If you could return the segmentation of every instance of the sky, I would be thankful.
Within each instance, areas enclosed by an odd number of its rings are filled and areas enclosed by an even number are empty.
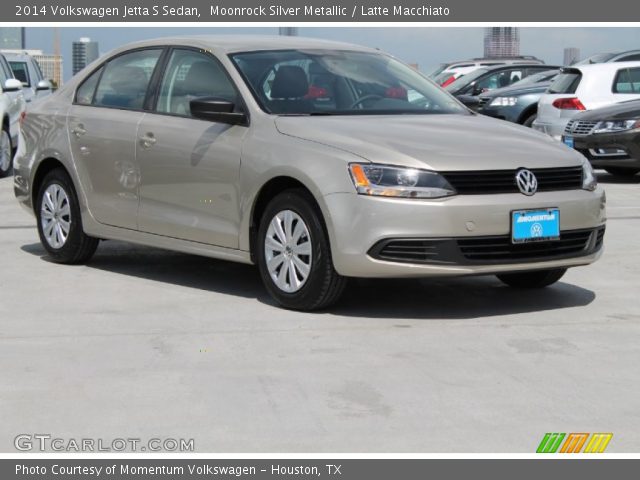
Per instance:
[[[379,48],[392,54],[408,63],[417,63],[423,72],[440,63],[483,56],[483,27],[299,27],[299,35],[304,36],[350,42]],[[521,27],[521,55],[535,55],[549,64],[562,64],[564,47],[576,47],[580,49],[582,58],[601,52],[640,49],[640,28],[634,27]],[[277,27],[220,28],[208,27],[147,27],[138,26],[134,27],[60,27],[61,51],[64,58],[64,80],[71,78],[71,43],[81,37],[88,37],[99,42],[100,53],[106,53],[112,49],[132,41],[175,35],[220,34],[262,34],[273,35],[278,33]],[[53,53],[53,29],[46,27],[28,27],[26,33],[26,47],[30,49],[41,49],[46,53]]]

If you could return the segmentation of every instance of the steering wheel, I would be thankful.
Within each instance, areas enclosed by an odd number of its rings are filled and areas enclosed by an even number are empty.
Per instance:
[[[360,98],[354,102],[350,105],[349,109],[353,109],[357,106],[368,100],[380,99],[384,98],[380,95],[374,94],[369,94]]]

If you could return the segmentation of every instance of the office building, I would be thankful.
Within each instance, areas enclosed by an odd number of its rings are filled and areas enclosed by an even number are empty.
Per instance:
[[[564,56],[563,65],[571,65],[577,62],[580,58],[580,51],[578,48],[570,47],[569,47],[564,49]]]
[[[25,27],[0,27],[0,49],[25,49],[25,34],[26,30]]]
[[[485,29],[484,42],[484,57],[494,58],[495,57],[512,57],[520,55],[520,32],[518,27],[489,27]]]
[[[98,42],[92,41],[90,38],[84,37],[72,43],[72,73],[74,75],[99,57],[99,51]]]

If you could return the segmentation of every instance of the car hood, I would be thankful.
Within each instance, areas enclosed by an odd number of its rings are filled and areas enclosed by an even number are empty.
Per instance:
[[[574,117],[576,120],[587,121],[612,120],[622,120],[640,118],[640,100],[633,100],[607,106],[601,108],[585,111],[578,114]]]
[[[515,86],[505,87],[497,89],[491,91],[480,95],[482,97],[489,97],[493,98],[503,96],[517,96],[524,95],[532,93],[542,93],[546,91],[551,83],[549,82],[537,83],[526,86]]]
[[[399,165],[443,171],[469,170],[513,169],[518,167],[543,168],[580,165],[582,158],[580,154],[545,135],[528,128],[500,120],[478,115],[435,114],[431,115],[321,116],[279,116],[275,121],[277,130],[282,134],[303,139],[346,151],[371,162]]]

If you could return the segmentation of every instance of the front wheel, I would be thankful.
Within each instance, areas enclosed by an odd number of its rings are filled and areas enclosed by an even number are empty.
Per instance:
[[[533,124],[537,117],[537,113],[534,113],[530,115],[522,122],[523,126],[529,127],[531,128]]]
[[[561,269],[542,270],[500,274],[496,275],[498,279],[510,287],[521,288],[543,288],[557,282],[566,272],[567,268],[559,268]]]
[[[99,240],[84,234],[77,195],[70,178],[64,170],[59,168],[47,173],[40,187],[35,207],[39,237],[42,244],[54,261],[58,263],[75,264],[84,262],[90,259],[96,250]]]
[[[13,153],[13,149],[11,139],[9,132],[8,127],[4,126],[0,132],[0,179],[10,175],[12,171]]]
[[[256,243],[256,257],[261,277],[270,295],[282,306],[289,309],[309,311],[328,307],[337,301],[345,287],[346,279],[338,274],[333,266],[329,243],[321,215],[309,194],[303,190],[295,189],[283,192],[274,198],[268,205],[261,219]]]

